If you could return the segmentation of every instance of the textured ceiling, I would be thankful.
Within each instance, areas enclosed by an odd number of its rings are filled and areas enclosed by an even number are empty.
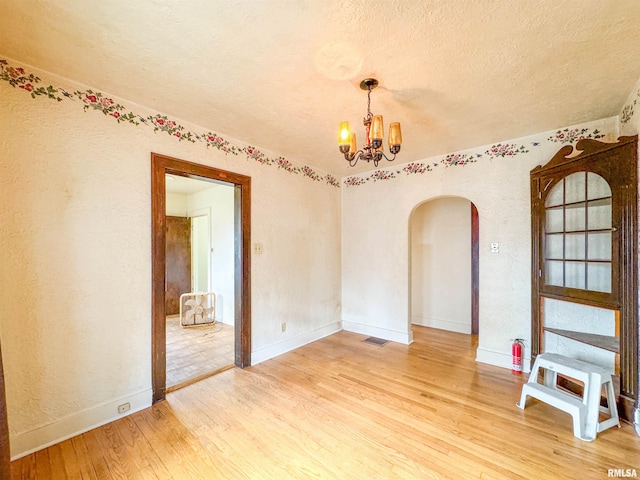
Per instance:
[[[180,0],[0,0],[0,54],[138,103],[175,118],[179,118],[341,176],[373,168],[367,163],[350,170],[336,147],[338,121],[349,119],[360,140],[363,136],[362,118],[366,112],[366,93],[357,87],[363,78],[374,75],[382,85],[372,93],[372,112],[384,115],[385,123],[401,121],[404,143],[397,162],[405,162],[618,114],[640,73],[640,2],[636,0],[422,0]]]

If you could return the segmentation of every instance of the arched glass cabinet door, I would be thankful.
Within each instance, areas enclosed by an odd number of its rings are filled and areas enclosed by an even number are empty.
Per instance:
[[[614,228],[612,224],[612,191],[607,181],[597,173],[586,171],[578,171],[563,177],[547,190],[544,200],[543,253],[543,289],[552,291],[559,288],[573,289],[612,294],[612,262],[614,257],[612,237]]]
[[[620,137],[614,144],[587,139],[578,141],[575,152],[572,146],[562,147],[550,161],[531,170],[531,220],[532,270],[531,274],[532,294],[531,302],[532,324],[531,336],[532,362],[543,349],[544,333],[553,329],[545,327],[543,311],[546,299],[577,303],[614,311],[616,316],[616,335],[610,338],[581,331],[554,331],[573,340],[615,352],[619,357],[620,387],[619,412],[622,418],[633,420],[637,430],[640,434],[640,373],[638,363],[640,356],[640,329],[638,311],[638,228],[637,224],[638,188],[638,137]]]

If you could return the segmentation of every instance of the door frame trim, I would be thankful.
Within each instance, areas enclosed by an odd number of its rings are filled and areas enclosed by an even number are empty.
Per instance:
[[[164,400],[166,395],[166,325],[165,302],[166,262],[166,191],[165,176],[168,174],[234,185],[234,224],[235,304],[235,366],[241,368],[251,366],[251,328],[250,261],[251,177],[151,152],[152,261],[152,377],[153,403]]]
[[[471,275],[472,279],[471,290],[472,294],[471,301],[471,335],[479,335],[479,218],[477,208],[473,202],[471,202]]]

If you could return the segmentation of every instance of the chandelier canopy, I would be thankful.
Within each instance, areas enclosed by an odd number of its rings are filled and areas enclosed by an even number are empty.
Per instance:
[[[389,128],[388,143],[390,152],[394,156],[391,158],[387,157],[383,151],[382,145],[384,132],[383,119],[382,115],[372,115],[370,108],[371,91],[378,86],[379,82],[373,78],[366,78],[360,84],[360,88],[367,91],[368,98],[367,109],[367,114],[363,121],[365,128],[365,144],[359,151],[357,148],[355,133],[352,133],[348,121],[341,121],[339,127],[338,144],[341,151],[351,167],[355,166],[359,160],[373,163],[376,168],[383,157],[388,161],[393,161],[400,150],[402,141],[400,123],[396,122],[390,124]]]

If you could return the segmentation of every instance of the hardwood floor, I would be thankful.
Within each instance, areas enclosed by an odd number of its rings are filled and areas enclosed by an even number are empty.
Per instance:
[[[234,364],[234,327],[221,323],[183,328],[180,324],[179,316],[172,316],[167,318],[166,335],[166,387],[175,387],[222,369]]]
[[[570,416],[533,400],[524,412],[515,406],[527,375],[515,376],[508,370],[476,363],[474,337],[415,326],[415,342],[409,346],[391,343],[381,347],[361,342],[365,336],[341,332],[245,370],[233,369],[167,395],[167,401],[12,463],[12,478],[163,479],[414,479],[434,478],[471,479],[607,479],[608,469],[635,469],[640,475],[640,440],[629,425],[604,431],[590,444],[573,437]]]

